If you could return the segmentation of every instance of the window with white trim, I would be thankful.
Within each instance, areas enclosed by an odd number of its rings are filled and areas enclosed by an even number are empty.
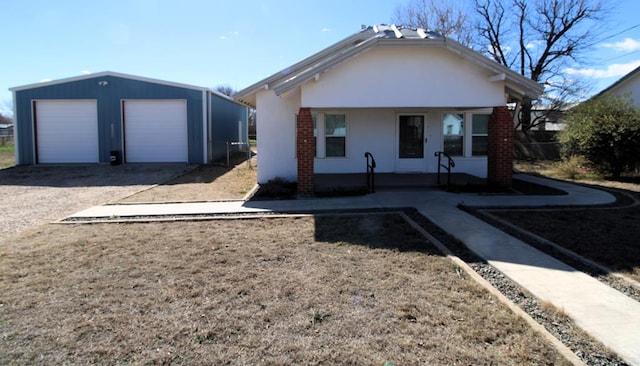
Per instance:
[[[314,122],[314,134],[315,154],[316,158],[327,158],[346,157],[347,118],[345,113],[314,113],[312,115]]]
[[[472,148],[472,156],[487,156],[488,146],[488,134],[489,114],[472,114],[472,140],[471,144]]]
[[[464,156],[464,114],[458,113],[445,113],[443,116],[443,151],[450,156]]]

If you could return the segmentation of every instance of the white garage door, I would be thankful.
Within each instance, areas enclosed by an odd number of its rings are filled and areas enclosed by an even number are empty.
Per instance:
[[[96,100],[53,100],[49,101],[35,101],[35,118],[37,157],[38,163],[97,163],[99,159],[97,104]]]
[[[124,101],[125,149],[125,156],[126,162],[188,162],[188,157],[186,100],[137,100],[137,101]]]

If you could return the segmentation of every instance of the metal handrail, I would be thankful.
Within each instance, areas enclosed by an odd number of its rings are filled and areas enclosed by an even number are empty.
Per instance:
[[[438,157],[437,181],[438,186],[440,183],[441,167],[447,171],[447,189],[448,191],[450,186],[451,180],[451,168],[455,167],[455,163],[451,157],[446,153],[442,151],[437,151],[439,152],[435,152],[434,156]],[[442,155],[447,159],[446,165],[442,163]]]
[[[376,164],[375,160],[373,156],[370,152],[365,152],[366,164],[367,189],[369,193],[375,193],[375,172]]]

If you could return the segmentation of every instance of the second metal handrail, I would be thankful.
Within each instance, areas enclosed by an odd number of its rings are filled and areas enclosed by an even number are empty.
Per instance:
[[[451,168],[455,167],[455,163],[451,157],[446,153],[442,151],[439,151],[434,154],[438,159],[437,180],[437,184],[440,185],[441,166],[447,171],[447,189],[448,191],[450,186],[451,180]],[[447,163],[445,164],[442,163],[442,159],[443,155],[447,159]]]
[[[375,160],[373,156],[370,152],[365,152],[364,157],[365,155],[366,161],[366,171],[367,185],[367,189],[369,193],[375,193],[375,172],[376,164]]]

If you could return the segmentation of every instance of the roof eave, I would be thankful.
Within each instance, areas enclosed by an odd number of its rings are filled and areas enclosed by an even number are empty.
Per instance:
[[[640,66],[639,66],[616,81],[601,91],[593,97],[592,98],[598,97],[601,96],[614,89],[618,86],[633,78],[636,74],[640,73]]]
[[[102,71],[104,72],[99,72],[61,79],[53,80],[45,82],[36,83],[20,86],[10,88],[9,90],[13,92],[49,86],[90,79],[109,76],[152,83],[201,91],[212,91],[209,88],[191,85],[144,77],[120,73],[108,71]]]
[[[236,93],[233,99],[240,100],[250,99],[248,95],[257,93],[260,89],[269,89],[273,84],[277,84],[314,64],[339,50],[351,45],[357,41],[364,41],[369,38],[366,32],[362,31],[352,35],[313,55],[304,59],[293,65],[282,70],[243,89]]]

